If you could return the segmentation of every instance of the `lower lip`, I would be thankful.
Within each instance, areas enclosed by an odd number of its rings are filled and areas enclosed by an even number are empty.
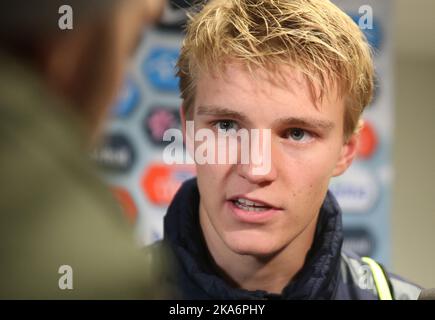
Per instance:
[[[270,209],[263,211],[250,211],[244,210],[235,205],[232,201],[226,201],[227,206],[228,205],[230,212],[234,215],[236,219],[242,222],[249,223],[264,223],[268,221],[282,210],[276,209]]]

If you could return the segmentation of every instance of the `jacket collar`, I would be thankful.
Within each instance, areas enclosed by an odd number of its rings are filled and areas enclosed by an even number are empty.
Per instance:
[[[318,221],[313,245],[308,254],[304,266],[294,278],[283,290],[282,295],[275,295],[262,291],[248,291],[230,287],[216,272],[206,246],[199,223],[199,202],[200,198],[196,179],[192,179],[185,182],[177,193],[169,208],[164,220],[164,240],[168,243],[180,265],[179,272],[185,273],[183,278],[191,283],[178,283],[177,285],[184,296],[189,296],[190,292],[183,292],[187,286],[191,292],[193,287],[205,294],[204,298],[219,299],[263,299],[267,298],[288,299],[332,299],[338,284],[339,269],[342,243],[342,228],[341,211],[333,195],[328,191],[327,195],[321,208]]]

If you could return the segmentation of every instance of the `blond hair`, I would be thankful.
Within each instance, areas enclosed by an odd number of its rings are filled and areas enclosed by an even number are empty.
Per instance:
[[[320,85],[319,99],[323,96],[328,80],[335,84],[339,94],[345,100],[344,135],[346,139],[356,130],[362,112],[372,99],[374,70],[371,50],[363,34],[352,19],[328,0],[212,0],[207,3],[195,14],[190,14],[185,36],[177,66],[184,114],[188,117],[194,103],[196,80],[200,71],[219,71],[230,60],[241,62],[251,70],[256,69],[278,71],[280,66],[287,65],[300,70],[313,88],[315,83]]]

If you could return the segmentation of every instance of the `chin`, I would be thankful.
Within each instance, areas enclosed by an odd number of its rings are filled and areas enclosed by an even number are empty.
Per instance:
[[[265,234],[260,235],[250,232],[242,231],[235,232],[226,235],[224,241],[229,249],[233,252],[240,255],[246,255],[262,257],[273,255],[275,253],[280,250],[280,246],[276,242],[271,235]]]

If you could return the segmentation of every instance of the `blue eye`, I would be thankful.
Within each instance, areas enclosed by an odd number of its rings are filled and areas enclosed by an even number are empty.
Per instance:
[[[215,125],[219,131],[220,130],[226,132],[230,130],[237,130],[237,125],[234,121],[230,120],[219,120],[221,121],[216,121]]]
[[[301,129],[297,128],[295,129],[291,129],[290,131],[290,135],[293,140],[299,141],[303,139],[305,134],[305,131]]]
[[[310,140],[312,137],[312,135],[308,132],[305,130],[298,128],[293,128],[288,131],[288,137],[295,141],[301,142],[299,141],[307,142],[304,140]]]

